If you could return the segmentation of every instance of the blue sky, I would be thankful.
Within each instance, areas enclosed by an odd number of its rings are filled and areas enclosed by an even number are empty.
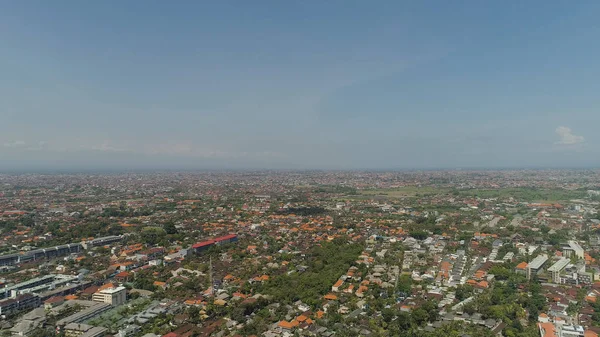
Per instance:
[[[26,169],[251,168],[287,168],[362,169],[516,167],[600,167],[600,80],[600,1],[555,2],[421,1],[179,1],[13,1],[0,4],[0,169]]]

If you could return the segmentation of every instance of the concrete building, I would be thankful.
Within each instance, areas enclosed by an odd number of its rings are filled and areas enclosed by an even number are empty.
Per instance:
[[[588,272],[581,272],[577,273],[577,278],[578,284],[590,284],[593,282],[592,277],[593,279],[593,274]]]
[[[54,275],[47,275],[28,280],[11,286],[0,289],[0,298],[12,297],[14,292],[17,292],[37,287],[43,285],[51,283],[54,279]]]
[[[95,327],[90,325],[79,323],[69,323],[64,328],[64,337],[100,337],[106,335],[107,329],[103,327]]]
[[[83,246],[79,243],[72,243],[70,244],[60,245],[58,246],[34,250],[26,252],[22,254],[11,254],[0,256],[0,266],[10,266],[42,259],[50,259],[67,255],[80,252]]]
[[[553,284],[554,283],[560,284],[561,282],[561,274],[570,262],[571,261],[567,258],[562,257],[559,261],[558,261],[548,268],[548,272],[550,273]]]
[[[559,337],[584,337],[585,331],[583,327],[578,325],[562,325],[559,330]]]
[[[513,260],[514,259],[514,255],[516,255],[512,252],[508,252],[507,255],[506,253],[502,260],[504,262],[509,262]]]
[[[20,318],[17,322],[10,330],[12,336],[17,337],[28,336],[36,329],[43,326],[46,321],[46,313],[44,308],[40,307],[27,313]]]
[[[231,234],[219,237],[213,239],[204,241],[196,243],[197,244],[192,245],[192,250],[196,253],[200,253],[209,249],[215,245],[222,245],[230,243],[234,243],[238,241],[238,238],[236,234]]]
[[[101,290],[93,294],[92,299],[95,302],[100,302],[110,304],[114,306],[117,306],[125,303],[126,299],[126,288],[121,286],[114,288],[109,288]]]
[[[528,264],[527,267],[526,272],[528,280],[529,279],[536,275],[543,270],[544,266],[547,264],[548,258],[546,255],[538,255],[535,259]]]
[[[94,247],[103,246],[122,240],[123,236],[108,236],[106,237],[102,237],[87,241],[82,241],[81,245],[86,249],[90,249]]]
[[[50,289],[54,289],[78,280],[77,276],[57,274],[52,274],[35,278],[7,287],[0,289],[0,298],[16,297],[18,295],[28,293],[38,293]]]
[[[80,323],[84,321],[88,320],[112,308],[112,306],[108,304],[104,303],[99,303],[92,305],[85,309],[72,315],[62,319],[57,322],[56,325],[59,329],[71,323]],[[84,300],[80,302],[85,302]]]
[[[41,305],[41,301],[39,297],[35,295],[31,294],[22,294],[24,295],[19,295],[14,298],[4,300],[0,301],[0,315],[8,315],[22,310],[29,309],[37,308]]]
[[[563,253],[565,257],[570,258],[571,256],[575,256],[579,259],[583,259],[584,257],[584,250],[576,241],[572,240],[568,241],[568,246],[564,247],[563,248]]]
[[[55,286],[57,285],[52,286],[47,290],[42,292],[38,292],[38,294],[43,302],[44,301],[52,297],[59,296],[64,296],[68,295],[73,294],[88,287],[92,284],[92,281],[74,281],[64,286]]]
[[[0,256],[0,266],[12,266],[18,264],[21,255],[19,254],[8,254],[6,255]]]

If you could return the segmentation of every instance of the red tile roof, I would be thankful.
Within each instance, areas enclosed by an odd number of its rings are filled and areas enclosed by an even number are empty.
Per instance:
[[[196,249],[202,247],[211,245],[215,243],[215,241],[213,240],[206,240],[208,241],[199,242],[193,245],[192,248]]]

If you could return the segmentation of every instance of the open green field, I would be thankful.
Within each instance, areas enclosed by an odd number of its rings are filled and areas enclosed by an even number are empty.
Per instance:
[[[521,188],[480,189],[453,189],[444,187],[426,186],[424,187],[410,186],[405,187],[386,189],[371,189],[359,191],[359,196],[366,197],[376,197],[401,198],[432,195],[442,195],[467,196],[483,198],[507,198],[512,197],[518,201],[533,202],[554,202],[567,201],[572,199],[585,198],[586,192],[581,190],[551,189]]]
[[[440,188],[429,186],[424,187],[410,186],[405,187],[396,188],[390,189],[375,189],[361,190],[360,193],[361,195],[372,196],[387,196],[393,198],[398,198],[420,196],[426,195],[447,194],[452,190],[448,188]]]
[[[461,190],[460,189],[459,194],[465,196],[471,196],[483,198],[505,198],[512,197],[518,200],[532,202],[552,202],[567,201],[573,199],[582,198],[586,196],[586,192],[577,190],[555,189],[514,188],[505,188],[503,189],[483,189]]]

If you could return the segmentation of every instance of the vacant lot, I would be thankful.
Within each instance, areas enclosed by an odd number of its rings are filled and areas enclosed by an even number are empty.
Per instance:
[[[533,202],[557,202],[580,198],[585,198],[586,191],[559,189],[514,188],[484,189],[454,189],[442,187],[427,186],[423,187],[413,186],[407,186],[405,187],[386,189],[369,189],[359,191],[359,196],[366,197],[377,197],[400,198],[433,195],[450,195],[467,197],[492,198],[506,198],[513,197],[516,201]]]
[[[424,187],[412,186],[408,186],[404,187],[389,189],[375,189],[361,190],[360,193],[361,195],[374,196],[387,196],[393,198],[398,198],[420,196],[427,195],[446,194],[452,191],[448,188],[440,188],[429,186]]]
[[[483,198],[505,198],[512,197],[519,201],[536,202],[552,202],[567,201],[572,199],[581,198],[587,195],[585,191],[558,189],[545,189],[523,188],[507,188],[503,189],[480,189],[460,190],[458,194],[465,196],[471,196]]]

